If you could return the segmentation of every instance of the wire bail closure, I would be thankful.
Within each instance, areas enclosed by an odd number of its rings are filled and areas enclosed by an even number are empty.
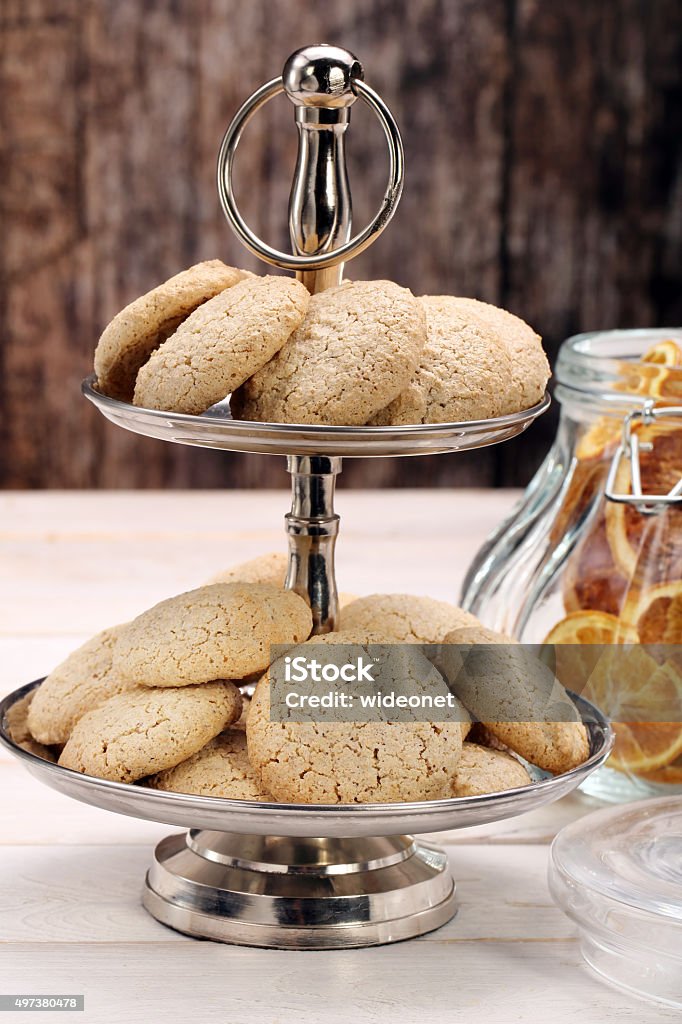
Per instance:
[[[662,418],[682,418],[682,406],[657,407],[651,398],[644,403],[643,407],[628,414],[623,421],[622,436],[621,441],[613,457],[605,485],[605,496],[607,500],[633,506],[643,515],[657,514],[669,505],[678,505],[682,503],[682,477],[672,489],[665,494],[651,494],[642,492],[640,452],[651,450],[652,446],[650,442],[641,442],[634,428],[638,421],[645,425],[650,425]],[[614,489],[623,459],[629,463],[630,493],[619,492]]]
[[[287,60],[282,75],[263,85],[240,108],[226,131],[219,150],[217,168],[217,189],[223,211],[232,229],[247,249],[268,264],[296,272],[312,293],[340,282],[343,262],[361,253],[378,237],[393,216],[401,196],[404,179],[404,150],[399,130],[391,112],[378,94],[364,83],[362,66],[352,54],[337,47],[316,44],[297,51]],[[237,206],[232,181],[235,156],[245,126],[264,105],[284,91],[294,104],[299,135],[299,152],[289,205],[289,224],[294,254],[282,252],[263,242],[247,225]],[[348,186],[343,139],[350,117],[350,107],[357,97],[365,102],[376,115],[384,131],[389,150],[389,180],[380,207],[370,224],[350,239],[351,200]]]

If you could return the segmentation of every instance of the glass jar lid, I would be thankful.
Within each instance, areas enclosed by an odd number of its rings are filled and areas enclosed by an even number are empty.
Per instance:
[[[549,875],[550,890],[558,905],[579,925],[582,954],[589,965],[603,978],[629,992],[682,1009],[682,797],[665,797],[596,811],[564,828],[557,836],[551,848]]]

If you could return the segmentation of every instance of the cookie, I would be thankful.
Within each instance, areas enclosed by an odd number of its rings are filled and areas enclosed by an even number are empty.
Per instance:
[[[340,628],[344,630],[364,629],[387,636],[394,642],[419,643],[440,643],[451,630],[464,626],[477,624],[478,620],[472,615],[449,603],[431,598],[404,594],[375,594],[359,598],[346,605],[342,610]]]
[[[175,766],[197,752],[239,717],[241,710],[241,697],[238,689],[230,682],[215,682],[200,686],[156,689],[140,688],[112,697],[98,708],[84,715],[76,725],[59,758],[59,765],[96,777],[128,783]]]
[[[287,555],[279,552],[274,552],[261,555],[218,573],[208,580],[208,584],[217,583],[237,582],[246,583],[266,583],[283,588],[286,580],[288,561]]]
[[[410,291],[388,281],[349,282],[312,296],[305,320],[275,357],[232,395],[231,406],[235,419],[307,424],[349,425],[364,424],[404,389],[418,364],[426,338],[426,324],[423,309]]]
[[[461,308],[474,314],[480,322],[496,333],[510,356],[512,369],[510,395],[519,396],[507,411],[512,412],[529,408],[541,401],[551,374],[549,364],[539,335],[519,317],[506,310],[472,298],[458,298],[457,301]]]
[[[461,702],[499,741],[531,763],[554,774],[565,772],[584,762],[589,755],[589,744],[586,730],[572,701],[551,671],[521,645],[510,638],[480,626],[456,629],[446,636],[444,644],[434,657],[436,664]]]
[[[222,733],[189,758],[176,766],[161,772],[147,780],[145,784],[151,788],[175,792],[239,800],[268,801],[272,799],[262,788],[258,773],[252,768],[248,759],[245,732],[232,729]]]
[[[498,333],[453,296],[424,296],[420,300],[425,310],[428,330],[426,343],[420,363],[408,385],[391,403],[372,418],[371,423],[378,426],[467,421],[496,417],[523,408],[523,401],[520,390],[513,385],[512,360]]]
[[[531,784],[532,780],[527,770],[517,759],[506,753],[469,742],[465,742],[459,759],[456,766],[452,782],[452,795],[456,797],[474,796],[522,787]]]
[[[39,688],[29,710],[28,725],[33,737],[44,744],[65,744],[78,720],[87,712],[93,710],[115,694],[131,689],[135,682],[123,677],[113,669],[113,655],[115,644],[124,626],[118,626],[101,631],[72,653],[48,675]]]
[[[462,749],[462,730],[460,721],[435,722],[421,721],[369,721],[365,722],[270,720],[270,675],[268,671],[257,684],[247,722],[248,755],[252,766],[258,770],[263,787],[279,802],[340,804],[418,801],[444,798],[452,795],[452,777]],[[418,648],[404,647],[397,650],[392,662],[397,671],[396,682],[412,691],[447,692],[443,679]],[[363,646],[365,658],[371,660],[373,643],[384,643],[385,639],[366,639],[367,634],[339,633],[313,638],[294,653],[305,652],[306,647],[315,644],[351,643]],[[465,710],[460,708],[462,719],[467,717]]]
[[[154,353],[138,373],[133,402],[138,406],[198,415],[226,397],[273,358],[303,320],[311,297],[306,288],[294,278],[266,276],[245,280],[204,303],[190,315]]]
[[[271,644],[293,645],[307,639],[312,629],[312,615],[306,602],[294,593],[269,584],[220,583],[205,586],[163,601],[136,618],[120,632],[114,652],[114,670],[124,678],[149,687],[190,685],[220,679],[241,679],[266,669],[270,662]]]
[[[5,719],[7,732],[11,740],[21,748],[46,760],[56,762],[57,758],[53,749],[36,741],[32,735],[28,726],[28,713],[37,690],[33,690],[12,705],[6,713]]]
[[[94,366],[100,390],[111,397],[124,401],[131,401],[139,368],[146,363],[153,351],[175,331],[181,322],[201,304],[244,279],[251,276],[248,272],[227,266],[219,260],[210,260],[195,265],[179,273],[131,303],[118,313],[102,333],[95,352]]]

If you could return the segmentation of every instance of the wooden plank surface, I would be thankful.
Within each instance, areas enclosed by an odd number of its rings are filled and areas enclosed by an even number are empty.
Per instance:
[[[581,330],[682,322],[679,280],[682,224],[679,145],[682,78],[682,10],[676,0],[602,0],[599,4],[518,0],[347,0],[339,6],[300,0],[5,0],[0,7],[0,169],[2,176],[0,255],[3,367],[0,377],[0,487],[283,486],[279,460],[184,449],[133,436],[108,425],[78,394],[99,332],[125,303],[196,260],[218,256],[254,267],[226,226],[215,195],[214,170],[219,139],[245,95],[279,72],[288,53],[313,39],[325,39],[353,48],[365,62],[368,80],[387,99],[404,131],[408,179],[401,208],[389,231],[352,266],[351,277],[390,277],[422,293],[464,293],[507,306],[542,332],[552,358],[565,335]],[[550,443],[556,419],[550,414],[520,441],[451,459],[349,461],[345,474],[353,486],[526,483]],[[286,246],[286,203],[297,141],[290,109],[282,98],[250,125],[239,154],[237,191],[247,219],[271,243]],[[381,132],[361,104],[356,104],[348,146],[356,223],[365,224],[383,194],[387,161]]]
[[[162,927],[143,911],[138,897],[154,844],[172,828],[114,814],[70,800],[42,785],[3,750],[0,765],[0,992],[86,993],[86,1014],[66,1017],[104,1024],[145,1024],[149,1021],[251,1024],[305,1020],[313,1024],[388,1024],[394,1020],[446,1022],[475,1019],[486,1024],[531,1021],[652,1024],[675,1019],[673,1011],[659,1010],[604,987],[583,966],[574,927],[552,903],[546,883],[548,844],[560,827],[596,806],[581,795],[506,822],[433,836],[446,849],[458,884],[459,912],[447,926],[419,940],[388,947],[327,953],[301,953],[248,949],[190,940]],[[0,694],[45,671],[92,630],[130,615],[153,600],[192,586],[215,568],[281,545],[282,493],[8,494],[0,496]],[[391,588],[452,598],[474,549],[509,508],[515,496],[509,492],[402,491],[398,493],[341,492],[342,529],[338,552],[344,585],[357,590]],[[54,1018],[37,1012],[36,1024]]]

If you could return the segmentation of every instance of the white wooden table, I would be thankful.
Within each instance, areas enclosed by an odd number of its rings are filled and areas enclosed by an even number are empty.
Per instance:
[[[343,952],[283,952],[234,947],[188,939],[159,925],[140,907],[140,888],[153,846],[170,828],[111,814],[72,801],[40,785],[4,751],[0,755],[0,993],[85,993],[86,1013],[66,1013],[56,1019],[133,1024],[296,1022],[338,1024],[478,1021],[483,1024],[523,1021],[579,1024],[674,1020],[675,1014],[629,998],[600,984],[582,963],[573,925],[551,902],[546,883],[548,845],[558,828],[593,807],[579,796],[509,822],[442,835],[458,885],[460,912],[447,926],[423,938],[398,945]],[[0,690],[2,694],[42,674],[96,629],[127,619],[162,598],[197,585],[221,567],[283,545],[282,517],[288,505],[286,492],[122,493],[88,494],[74,492],[0,495]],[[423,491],[343,492],[337,499],[343,527],[337,551],[339,586],[349,592],[410,591],[455,600],[465,567],[481,540],[511,506],[513,493]],[[30,1021],[55,1021],[54,1014],[32,1013]]]

